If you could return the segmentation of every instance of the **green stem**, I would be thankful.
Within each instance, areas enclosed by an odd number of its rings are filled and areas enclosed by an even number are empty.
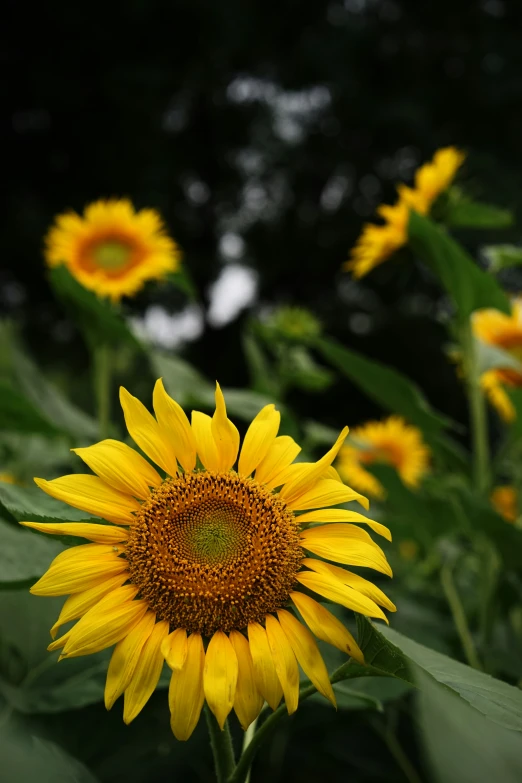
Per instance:
[[[464,610],[454,582],[451,567],[448,563],[442,566],[440,577],[442,586],[450,608],[456,629],[458,633],[467,660],[470,666],[480,671],[484,670],[483,669],[477,654]]]
[[[231,735],[227,719],[223,730],[220,729],[216,719],[206,704],[205,706],[205,712],[214,761],[217,783],[225,783],[233,773],[235,768],[235,761]]]
[[[100,437],[102,439],[109,437],[110,421],[111,379],[111,354],[109,346],[105,344],[101,344],[94,348],[94,381]]]
[[[287,713],[287,706],[283,703],[262,723],[244,749],[235,769],[228,779],[226,783],[245,783],[254,758],[260,746],[274,730],[280,721]],[[363,676],[383,676],[382,672],[370,666],[363,667],[349,662],[340,667],[331,675],[330,680],[332,684],[347,679]],[[300,689],[299,700],[301,701],[316,693],[317,689],[312,685],[306,685]]]
[[[243,755],[250,744],[256,732],[258,717],[248,727],[245,733],[243,743],[241,756]],[[246,775],[244,783],[250,783],[251,767],[249,767]]]
[[[471,320],[467,319],[461,326],[461,343],[468,393],[470,412],[470,422],[472,437],[474,480],[477,490],[481,493],[486,493],[489,486],[489,455],[487,414],[485,398],[480,383],[479,371],[477,360],[474,335],[472,331]]]

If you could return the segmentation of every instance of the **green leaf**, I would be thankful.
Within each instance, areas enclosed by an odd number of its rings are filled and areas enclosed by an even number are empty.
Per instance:
[[[47,537],[35,535],[21,526],[16,527],[0,519],[0,590],[7,589],[14,589],[34,583],[44,572],[49,566],[51,561],[64,549],[63,545],[51,537]]]
[[[244,332],[242,339],[243,350],[248,365],[250,377],[250,384],[255,391],[272,396],[274,400],[278,398],[280,393],[280,385],[277,379],[269,361],[261,345],[251,330]]]
[[[450,420],[433,410],[419,388],[412,382],[398,371],[373,360],[368,359],[362,355],[344,347],[332,339],[319,338],[314,341],[314,346],[320,353],[372,399],[386,409],[403,416],[411,423],[419,427],[427,437],[439,435],[444,427],[450,426]]]
[[[71,507],[49,496],[37,487],[22,487],[17,485],[0,482],[0,507],[12,518],[16,521],[88,521],[100,522],[98,518],[92,517],[86,512]]]
[[[379,630],[366,618],[358,615],[359,644],[369,665],[381,673],[385,673],[413,684],[417,684],[416,666],[428,674],[437,682],[443,685],[492,722],[505,728],[522,732],[522,691],[508,684],[476,670],[415,642],[394,630],[384,626]]]
[[[82,438],[98,438],[99,432],[97,422],[68,400],[57,387],[48,381],[33,362],[14,346],[12,351],[13,369],[17,380],[25,396],[41,414],[56,430]]]
[[[53,290],[69,311],[71,318],[75,323],[79,323],[89,340],[95,344],[113,344],[117,345],[123,342],[141,350],[141,345],[128,326],[124,318],[107,299],[100,298],[85,288],[73,278],[65,266],[61,265],[51,270],[49,277]]]
[[[491,272],[496,273],[506,268],[522,265],[522,247],[506,244],[502,245],[495,245],[482,248],[482,252],[486,259],[489,263]]]
[[[18,391],[14,389],[9,385],[0,381],[0,430],[6,432],[29,433],[37,433],[52,436],[58,434],[58,430],[45,418],[35,406]]]
[[[501,229],[509,227],[513,224],[514,219],[511,211],[492,205],[474,201],[464,196],[462,196],[457,199],[448,201],[448,208],[445,215],[445,223],[452,227],[467,228],[490,229]]]
[[[475,309],[491,307],[510,314],[511,310],[509,300],[494,277],[480,268],[460,245],[428,218],[422,216],[411,210],[408,231],[410,244],[418,255],[431,267],[452,299],[461,317],[466,320]]]

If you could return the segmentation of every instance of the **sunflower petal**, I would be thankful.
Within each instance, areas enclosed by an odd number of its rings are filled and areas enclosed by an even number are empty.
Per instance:
[[[253,622],[248,625],[248,637],[250,650],[252,658],[254,678],[258,690],[269,705],[274,711],[277,707],[283,694],[271,653],[265,629],[259,623]]]
[[[171,714],[171,726],[174,736],[181,741],[189,739],[198,722],[204,701],[203,676],[205,657],[202,639],[200,633],[193,633],[188,637],[187,648],[187,657],[182,670],[173,670],[169,690],[169,703]]]
[[[322,574],[327,574],[337,579],[342,583],[351,587],[369,598],[379,605],[393,612],[396,612],[396,605],[385,595],[386,594],[370,581],[354,573],[349,572],[342,568],[313,558],[305,558],[300,564]]]
[[[282,473],[293,461],[301,451],[301,447],[289,436],[277,436],[266,455],[257,466],[255,476],[257,482],[266,485],[270,490],[280,485],[284,482],[280,477]]]
[[[84,538],[97,543],[108,544],[117,544],[124,541],[128,538],[128,531],[124,528],[107,525],[75,522],[67,523],[40,523],[28,521],[24,521],[19,524],[43,533],[66,536],[72,536]]]
[[[348,565],[356,565],[370,567],[391,577],[393,574],[383,551],[372,539],[367,532],[353,525],[336,523],[310,528],[301,532],[302,547],[323,558]]]
[[[133,674],[124,694],[124,706],[123,719],[126,724],[130,724],[141,711],[154,691],[160,678],[164,663],[164,657],[161,651],[161,644],[168,634],[169,625],[167,621],[161,621],[156,623],[150,635],[146,640],[142,648]]]
[[[312,488],[304,492],[298,497],[288,502],[288,507],[295,511],[326,507],[356,500],[366,509],[370,507],[367,499],[352,489],[344,485],[333,479],[320,479]]]
[[[238,674],[238,665],[236,653],[226,634],[221,631],[216,631],[211,637],[206,651],[204,673],[204,692],[207,703],[217,720],[219,727],[223,730],[226,719],[233,707]]]
[[[326,666],[312,634],[290,612],[283,609],[277,612],[280,624],[291,646],[297,660],[304,672],[320,693],[326,697],[335,707],[336,701]]]
[[[79,563],[106,558],[110,559],[121,554],[126,550],[123,544],[107,544],[89,543],[70,547],[59,553],[53,560],[49,568],[52,569],[58,566],[73,563]]]
[[[212,420],[210,416],[198,411],[192,411],[191,421],[198,454],[202,463],[207,470],[220,471],[220,461],[216,444],[212,432]]]
[[[82,563],[64,563],[50,569],[30,588],[30,592],[35,595],[46,596],[59,596],[87,590],[99,584],[101,580],[105,580],[127,571],[127,561],[117,556],[113,558],[108,556],[103,558],[99,558]]]
[[[245,435],[238,464],[238,474],[244,476],[250,476],[266,456],[276,438],[280,423],[281,416],[279,411],[276,410],[274,405],[266,405],[255,417],[249,427]]]
[[[299,515],[297,519],[299,523],[308,523],[313,522],[318,523],[341,522],[352,522],[366,524],[375,532],[392,542],[392,536],[390,530],[385,526],[373,520],[368,519],[367,517],[360,513],[343,509],[318,509],[320,510],[308,511]]]
[[[172,670],[182,670],[186,660],[188,647],[186,629],[178,628],[165,638],[162,643],[162,652],[167,663]]]
[[[299,672],[296,658],[286,635],[275,616],[268,614],[265,619],[267,637],[274,664],[284,694],[288,715],[293,713],[297,710],[299,695]]]
[[[335,579],[324,574],[319,574],[308,571],[309,572],[299,572],[296,577],[302,585],[316,593],[347,608],[370,617],[375,617],[388,622],[386,617],[380,608],[370,599]]]
[[[135,520],[133,513],[140,509],[139,502],[127,494],[121,493],[96,476],[88,474],[71,474],[49,481],[43,479],[35,478],[34,480],[38,487],[51,496],[68,504],[69,505],[118,524],[127,525],[132,524]]]
[[[196,442],[188,418],[179,404],[167,394],[161,378],[155,384],[153,395],[153,404],[155,413],[161,429],[165,437],[170,439],[178,459],[185,471],[192,471],[196,464]]]
[[[212,434],[217,447],[219,463],[219,470],[223,471],[227,471],[231,469],[235,463],[238,455],[240,439],[238,431],[234,424],[228,419],[224,397],[220,387],[216,382],[216,390],[215,394],[216,408],[211,422]]]
[[[229,638],[237,657],[238,663],[238,674],[234,704],[234,710],[242,727],[245,731],[248,727],[258,716],[263,706],[264,700],[257,688],[254,677],[253,664],[249,644],[245,636],[238,631],[234,630],[230,632]]]
[[[109,711],[130,683],[143,647],[151,634],[155,623],[155,615],[149,611],[143,617],[126,636],[116,644],[108,668],[104,696],[105,706]]]
[[[157,421],[141,402],[122,387],[120,387],[120,400],[124,414],[127,429],[131,437],[143,452],[169,475],[174,477],[177,473],[177,465],[175,453],[168,440],[164,435]]]
[[[308,492],[310,488],[330,466],[336,457],[344,442],[348,434],[348,427],[344,427],[332,448],[320,459],[316,463],[312,463],[309,467],[294,480],[284,485],[280,491],[280,496],[289,504]],[[337,479],[326,479],[331,481]]]
[[[321,604],[303,593],[295,591],[290,593],[290,597],[310,629],[315,636],[345,653],[361,664],[365,663],[363,654],[352,635],[338,619]]]
[[[129,446],[117,440],[108,439],[89,447],[73,449],[72,451],[82,458],[85,463],[101,478],[118,491],[143,499],[147,499],[150,494],[150,487],[156,487],[162,483],[162,479],[155,469],[139,454]]]
[[[65,602],[61,610],[59,617],[50,630],[51,637],[54,639],[59,628],[66,623],[79,618],[100,601],[104,596],[123,585],[127,578],[127,574],[125,572],[108,579],[102,579],[99,583],[87,590],[70,595]]]

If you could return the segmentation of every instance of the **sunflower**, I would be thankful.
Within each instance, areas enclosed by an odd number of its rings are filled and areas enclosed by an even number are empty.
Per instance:
[[[490,500],[493,506],[502,517],[509,523],[515,523],[519,515],[518,508],[518,494],[516,490],[513,486],[506,485],[497,487],[491,492]]]
[[[370,421],[352,431],[349,444],[342,447],[339,452],[338,467],[342,477],[360,491],[377,498],[385,497],[383,485],[364,467],[376,463],[387,464],[394,467],[405,484],[413,488],[417,487],[428,469],[430,454],[429,449],[423,441],[421,432],[397,416],[392,416],[383,421]]]
[[[342,483],[332,464],[348,433],[346,427],[331,450],[315,463],[294,462],[301,448],[289,436],[279,436],[280,413],[269,404],[251,422],[239,453],[240,435],[227,415],[223,394],[217,385],[214,416],[193,410],[191,424],[181,407],[166,392],[160,379],[153,393],[154,416],[123,388],[120,397],[128,430],[136,444],[161,472],[131,447],[112,439],[75,451],[97,475],[69,475],[49,481],[35,479],[38,486],[53,497],[112,523],[22,523],[41,532],[82,537],[92,542],[63,551],[30,591],[45,596],[69,595],[51,632],[53,639],[62,625],[79,620],[48,648],[61,651],[61,658],[90,654],[114,645],[106,682],[105,703],[108,709],[124,693],[123,719],[127,724],[139,714],[157,685],[165,659],[172,670],[169,698],[173,735],[184,741],[196,726],[205,699],[221,727],[233,708],[244,730],[257,717],[265,700],[274,710],[284,695],[289,714],[298,707],[299,665],[321,694],[336,704],[328,673],[313,635],[363,663],[363,655],[347,628],[309,593],[369,616],[386,620],[382,607],[394,612],[394,604],[370,581],[331,562],[372,568],[391,577],[391,569],[381,548],[359,524],[364,524],[391,541],[388,529],[359,513],[331,506],[355,500],[368,507],[366,499]]]
[[[414,188],[399,183],[397,190],[399,197],[395,205],[381,205],[377,210],[378,215],[383,218],[384,223],[380,225],[369,223],[365,224],[348,260],[344,266],[347,271],[351,271],[356,278],[360,278],[385,261],[407,242],[409,214],[411,209],[423,215],[428,214],[434,202],[442,192],[448,188],[465,158],[465,154],[454,147],[438,149],[431,161],[420,167],[415,174]]]
[[[147,280],[161,278],[179,268],[180,253],[176,244],[168,235],[162,219],[156,210],[146,209],[136,211],[130,201],[124,200],[100,200],[87,206],[82,217],[73,211],[58,215],[45,240],[45,258],[50,267],[64,264],[75,278],[86,288],[115,301],[126,295],[134,295]]]
[[[473,314],[472,326],[475,337],[484,343],[499,348],[516,361],[522,361],[522,298],[517,298],[512,301],[512,311],[511,316],[494,309],[485,309],[477,311]],[[522,388],[522,373],[512,366],[492,368],[481,375],[481,384],[491,403],[505,421],[513,421],[516,417],[516,411],[505,389],[510,388]]]

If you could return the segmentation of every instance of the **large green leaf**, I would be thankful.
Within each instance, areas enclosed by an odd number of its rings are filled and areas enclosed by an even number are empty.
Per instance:
[[[395,369],[369,359],[360,354],[345,347],[330,338],[317,338],[313,344],[319,352],[371,398],[386,409],[403,416],[411,423],[416,425],[428,436],[438,436],[451,422],[441,414],[433,410],[421,391],[415,384]]]
[[[461,194],[456,198],[450,199],[448,205],[445,215],[444,222],[451,227],[455,227],[485,229],[501,229],[509,227],[513,224],[513,215],[511,211],[492,205],[475,201]],[[456,189],[452,190],[456,193]]]
[[[416,666],[457,695],[472,707],[491,721],[505,728],[522,732],[522,691],[488,675],[473,669],[444,655],[419,644],[390,628],[383,627],[378,631],[373,623],[364,617],[358,615],[359,643],[367,661],[376,672],[396,677],[410,683],[417,684]]]
[[[124,318],[107,299],[101,299],[92,292],[86,289],[73,278],[65,266],[61,265],[51,270],[49,277],[53,289],[69,311],[73,321],[80,324],[88,339],[94,344],[106,343],[113,344],[127,343],[141,350],[141,345],[128,326]]]
[[[6,383],[0,383],[0,432],[35,433],[51,436],[59,434],[59,430],[47,419],[41,413],[20,391],[16,390]]]
[[[28,586],[38,579],[48,567],[53,558],[63,550],[64,546],[58,541],[49,536],[37,536],[21,526],[16,527],[0,519],[0,589],[15,589],[22,586]]]
[[[87,513],[71,507],[49,496],[37,487],[22,487],[17,485],[0,482],[0,506],[8,516],[17,521],[100,521],[99,519],[92,517]]]
[[[410,244],[422,259],[431,267],[454,302],[462,319],[468,318],[474,310],[481,308],[495,308],[508,314],[512,311],[508,298],[501,288],[496,279],[480,268],[460,245],[431,220],[411,211],[408,230]]]

